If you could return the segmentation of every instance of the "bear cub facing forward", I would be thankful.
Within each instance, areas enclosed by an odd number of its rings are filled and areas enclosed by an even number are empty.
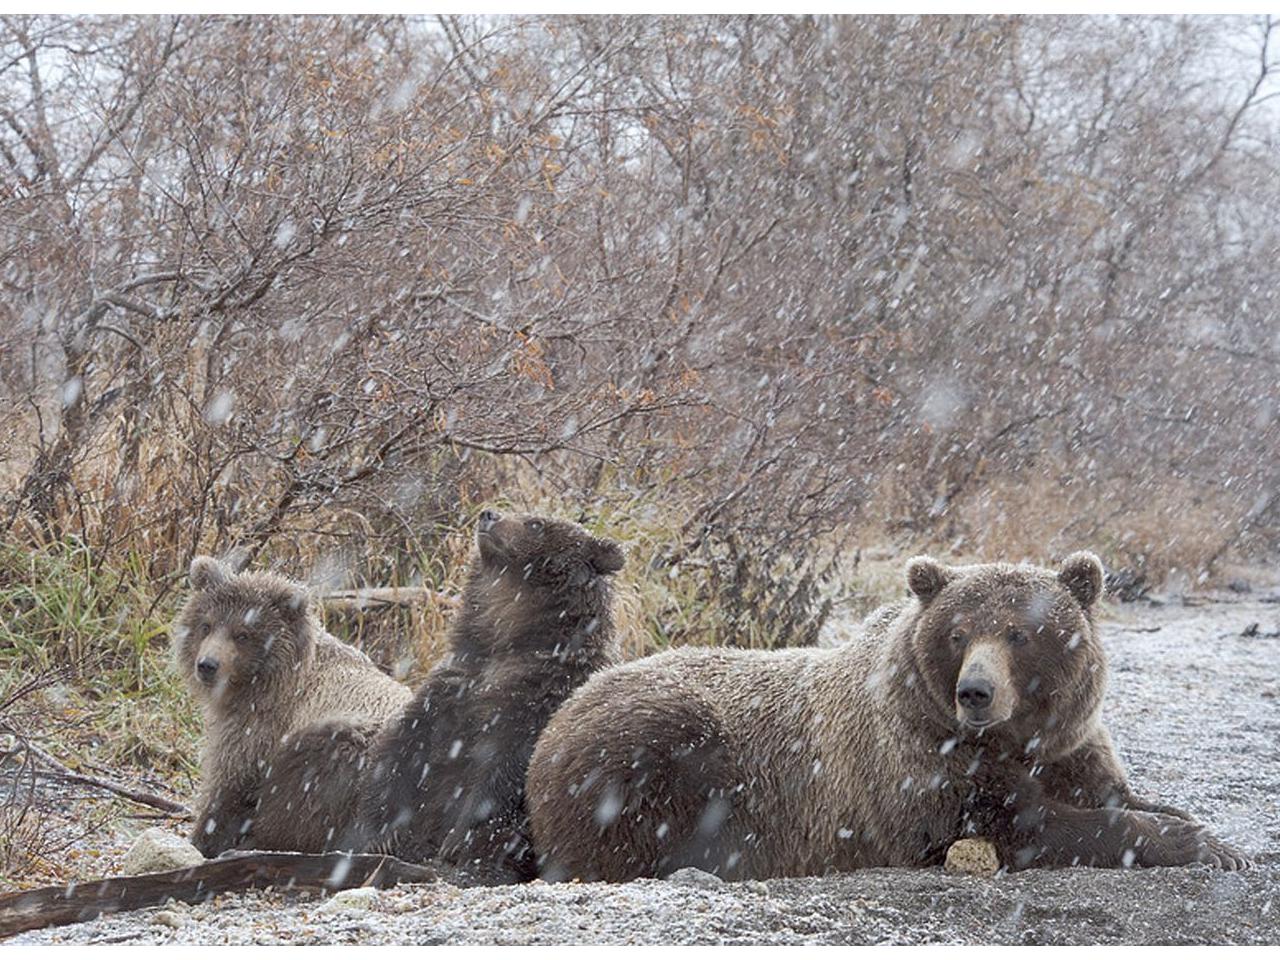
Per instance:
[[[372,739],[383,722],[397,712],[409,698],[410,690],[386,675],[361,652],[323,631],[304,586],[269,572],[236,573],[217,560],[204,556],[193,559],[190,574],[192,593],[177,618],[173,632],[175,664],[202,709],[207,724],[193,843],[207,858],[236,847],[322,853],[347,830],[354,817],[357,798],[355,783]]]
[[[950,844],[966,835],[984,835],[996,845],[1001,862],[1015,869],[1033,866],[1166,866],[1200,862],[1235,870],[1246,861],[1176,809],[1134,796],[1100,718],[1106,670],[1092,615],[1102,586],[1102,566],[1091,553],[1070,555],[1058,571],[1025,565],[989,564],[951,568],[924,557],[906,565],[912,599],[872,614],[855,637],[839,648],[766,651],[679,649],[612,668],[594,676],[551,718],[530,762],[527,786],[534,841],[545,878],[619,881],[696,866],[730,879],[809,875],[864,867],[940,865]]]
[[[432,671],[399,718],[388,724],[378,738],[362,796],[358,845],[413,861],[437,858],[466,870],[485,883],[531,880],[536,874],[524,797],[525,773],[535,742],[550,714],[592,673],[619,660],[612,619],[610,577],[623,567],[624,555],[616,543],[594,537],[575,524],[538,516],[504,516],[485,510],[478,521],[476,545],[445,657]]]

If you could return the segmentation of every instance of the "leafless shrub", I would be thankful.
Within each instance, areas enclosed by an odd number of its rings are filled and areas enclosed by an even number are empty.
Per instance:
[[[50,730],[60,725],[54,712],[41,702],[41,693],[68,679],[71,672],[62,668],[37,672],[21,679],[0,693],[0,881],[11,883],[34,874],[46,874],[51,860],[101,826],[103,817],[92,817],[73,826],[68,824],[66,816],[58,811],[54,800],[42,780],[33,746],[36,730]]]
[[[6,17],[0,36],[0,389],[13,412],[1,426],[7,531],[31,543],[77,534],[101,557],[142,556],[161,594],[193,553],[242,543],[298,567],[339,556],[355,582],[398,580],[518,469],[570,506],[667,497],[685,513],[666,552],[671,564],[695,557],[735,572],[727,595],[771,607],[794,593],[749,590],[786,554],[809,584],[808,550],[832,534],[990,547],[988,492],[1066,474],[1077,542],[1124,535],[1124,522],[1093,529],[1123,487],[1139,513],[1161,489],[1216,491],[1231,538],[1178,559],[1203,569],[1229,549],[1274,549],[1279,426],[1273,393],[1278,187],[1274,116],[1275,26],[1268,18],[716,17],[674,18],[82,18]]]

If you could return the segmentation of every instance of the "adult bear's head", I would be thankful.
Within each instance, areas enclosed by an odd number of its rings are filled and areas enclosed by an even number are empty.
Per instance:
[[[1101,704],[1106,678],[1105,658],[1096,636],[1092,612],[1102,590],[1103,572],[1099,559],[1091,553],[1081,552],[1069,555],[1057,571],[1029,565],[991,564],[951,567],[928,557],[914,557],[906,566],[907,582],[919,605],[910,641],[912,658],[920,672],[933,715],[966,735],[990,737],[1026,754],[1052,758],[1072,749],[1090,732]]]

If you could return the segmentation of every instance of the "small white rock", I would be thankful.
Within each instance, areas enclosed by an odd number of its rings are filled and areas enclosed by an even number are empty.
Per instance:
[[[983,876],[993,876],[999,871],[1000,864],[995,845],[985,838],[966,838],[954,842],[948,850],[945,862],[945,868],[948,872],[969,874]]]
[[[717,887],[724,883],[723,879],[706,871],[693,867],[684,867],[669,875],[668,880],[672,882],[691,886],[706,887]]]
[[[202,864],[205,859],[191,843],[158,827],[154,827],[146,830],[138,836],[122,860],[119,871],[123,875],[137,875],[170,871]]]
[[[381,897],[381,891],[373,887],[360,887],[340,891],[336,893],[328,900],[318,908],[321,913],[331,913],[370,910],[377,905]]]
[[[190,918],[174,910],[166,909],[161,909],[150,917],[153,924],[166,926],[177,929],[185,926],[191,922]]]

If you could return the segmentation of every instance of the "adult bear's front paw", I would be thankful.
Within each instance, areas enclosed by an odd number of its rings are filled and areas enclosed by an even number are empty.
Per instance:
[[[1251,863],[1242,853],[1215,837],[1200,824],[1164,814],[1145,814],[1146,829],[1133,848],[1133,866],[1179,866],[1201,863],[1221,869],[1235,871],[1246,867]]]
[[[1131,793],[1120,804],[1129,810],[1168,815],[1186,821],[1195,821],[1195,816],[1176,806],[1148,800],[1136,796]]]

